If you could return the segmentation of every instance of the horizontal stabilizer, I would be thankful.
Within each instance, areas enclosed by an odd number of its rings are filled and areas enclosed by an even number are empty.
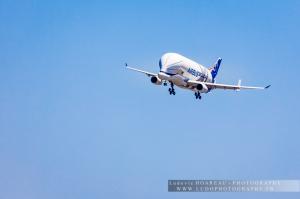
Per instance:
[[[269,85],[264,88],[267,89],[272,85]]]

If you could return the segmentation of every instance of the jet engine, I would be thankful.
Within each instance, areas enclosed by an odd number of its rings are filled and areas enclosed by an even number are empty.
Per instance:
[[[159,85],[163,84],[162,83],[161,79],[157,78],[159,77],[153,76],[151,78],[151,82],[154,84]]]
[[[208,89],[206,85],[201,83],[199,83],[199,85],[198,83],[196,87],[197,91],[204,93],[207,93],[208,91]]]

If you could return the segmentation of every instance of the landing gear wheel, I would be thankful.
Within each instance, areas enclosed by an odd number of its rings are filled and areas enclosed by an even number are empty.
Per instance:
[[[200,101],[201,97],[200,92],[195,92],[195,96],[197,100],[198,98]]]
[[[173,90],[169,90],[169,94],[171,95],[175,95],[177,93]]]
[[[175,95],[176,93],[175,92],[174,85],[171,81],[170,86],[171,84],[171,88],[168,89],[170,95]],[[168,84],[166,82],[163,84]]]

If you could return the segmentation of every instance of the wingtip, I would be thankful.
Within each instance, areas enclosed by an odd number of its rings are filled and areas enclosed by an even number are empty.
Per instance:
[[[125,67],[128,67],[128,65],[125,61]]]
[[[269,85],[264,88],[267,89],[272,85]]]

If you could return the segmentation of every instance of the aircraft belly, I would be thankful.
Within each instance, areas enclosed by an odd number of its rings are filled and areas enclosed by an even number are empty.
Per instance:
[[[186,84],[187,79],[184,77],[180,75],[175,75],[171,77],[171,81],[177,86],[187,86],[187,82]]]

